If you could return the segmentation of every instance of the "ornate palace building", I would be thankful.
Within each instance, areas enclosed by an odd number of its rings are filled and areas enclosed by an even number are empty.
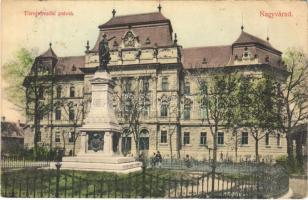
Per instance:
[[[85,54],[80,56],[60,57],[52,46],[44,53],[36,58],[34,65],[39,64],[39,72],[44,71],[48,74],[52,74],[54,82],[47,86],[52,88],[51,97],[43,97],[57,104],[52,105],[52,112],[40,116],[40,131],[37,139],[41,145],[65,148],[66,154],[72,154],[75,139],[76,150],[80,144],[78,128],[82,125],[89,109],[91,98],[90,80],[99,64],[98,49],[100,41],[105,34],[109,42],[111,60],[108,65],[109,71],[115,82],[113,106],[119,121],[123,128],[122,149],[126,153],[136,154],[135,138],[129,131],[130,122],[137,124],[140,132],[139,145],[140,149],[150,156],[159,149],[163,157],[178,156],[183,157],[187,154],[197,159],[210,159],[213,146],[213,139],[210,132],[209,126],[204,119],[206,115],[206,110],[198,97],[201,91],[195,74],[204,79],[214,72],[224,73],[225,70],[239,70],[245,74],[251,75],[266,73],[273,70],[278,79],[282,79],[285,73],[281,59],[281,52],[272,47],[268,40],[263,40],[244,31],[243,26],[236,42],[223,46],[209,46],[189,48],[182,47],[178,42],[170,20],[163,15],[160,8],[159,12],[121,16],[116,16],[114,11],[111,19],[105,23],[98,26],[99,32],[97,40],[92,48],[87,42]],[[273,159],[286,153],[285,140],[278,134],[274,136],[267,135],[259,141],[259,150],[261,159]],[[240,128],[238,134],[237,144],[238,150],[238,160],[254,159],[255,143],[247,128]],[[231,133],[226,130],[218,133],[218,159],[235,159],[235,143]],[[33,117],[29,117],[28,121],[29,127],[25,136],[25,142],[29,148],[34,145],[34,134]],[[132,98],[128,102],[127,97],[143,97],[142,108],[139,113],[132,111],[137,103],[132,102]],[[131,120],[131,116],[134,112],[138,117]]]

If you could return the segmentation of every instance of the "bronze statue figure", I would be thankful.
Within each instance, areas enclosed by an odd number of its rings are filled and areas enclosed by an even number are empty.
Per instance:
[[[99,44],[99,64],[100,62],[99,69],[100,71],[104,71],[107,70],[107,65],[109,62],[111,58],[110,59],[110,54],[109,49],[108,42],[106,34],[104,34],[102,39]]]

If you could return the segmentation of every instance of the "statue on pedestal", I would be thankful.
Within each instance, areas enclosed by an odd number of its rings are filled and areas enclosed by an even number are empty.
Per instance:
[[[107,65],[111,59],[109,49],[108,42],[114,38],[116,37],[113,37],[108,40],[106,34],[104,34],[102,39],[99,44],[99,53],[98,51],[99,57],[99,71],[107,71]]]

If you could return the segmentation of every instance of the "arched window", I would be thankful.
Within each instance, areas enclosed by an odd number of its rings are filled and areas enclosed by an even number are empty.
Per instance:
[[[139,140],[139,150],[149,150],[149,134],[148,130],[144,129],[140,131]]]
[[[58,86],[56,90],[56,97],[59,98],[61,97],[62,90],[61,86]]]
[[[131,135],[128,129],[124,129],[122,137],[122,153],[125,155],[131,152]]]
[[[70,97],[75,97],[75,88],[76,87],[72,86],[70,88]]]

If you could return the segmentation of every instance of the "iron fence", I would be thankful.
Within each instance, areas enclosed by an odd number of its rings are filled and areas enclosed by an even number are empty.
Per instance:
[[[143,167],[141,172],[133,173],[126,175],[122,175],[114,174],[110,177],[103,173],[101,177],[89,179],[88,177],[80,175],[80,173],[73,171],[61,170],[59,164],[56,170],[31,169],[27,172],[5,171],[2,172],[1,192],[3,197],[58,197],[65,198],[72,197],[95,198],[193,198],[270,198],[277,197],[284,194],[288,189],[288,175],[277,166],[273,167],[271,171],[257,171],[251,174],[231,174],[217,173],[213,174],[208,172],[183,173],[179,175],[170,174],[168,175],[161,175],[160,170]],[[212,181],[214,177],[214,186]]]
[[[32,160],[26,159],[23,157],[15,157],[1,156],[1,169],[12,169],[25,168],[42,167],[48,167],[50,166],[50,162],[48,159],[44,160]]]
[[[162,159],[161,162],[156,161],[152,159],[145,159],[144,162],[147,167],[156,168],[168,169],[173,170],[184,170],[188,171],[207,172],[211,172],[212,170],[212,165],[213,165],[212,161],[202,161],[190,159],[188,160],[172,159]],[[248,162],[236,162],[224,161],[222,162],[216,162],[216,169],[215,171],[219,173],[229,173],[233,174],[238,173],[244,174],[245,173],[250,174],[256,172],[261,169],[264,171],[271,169],[273,165],[264,163],[258,163],[250,161]]]

